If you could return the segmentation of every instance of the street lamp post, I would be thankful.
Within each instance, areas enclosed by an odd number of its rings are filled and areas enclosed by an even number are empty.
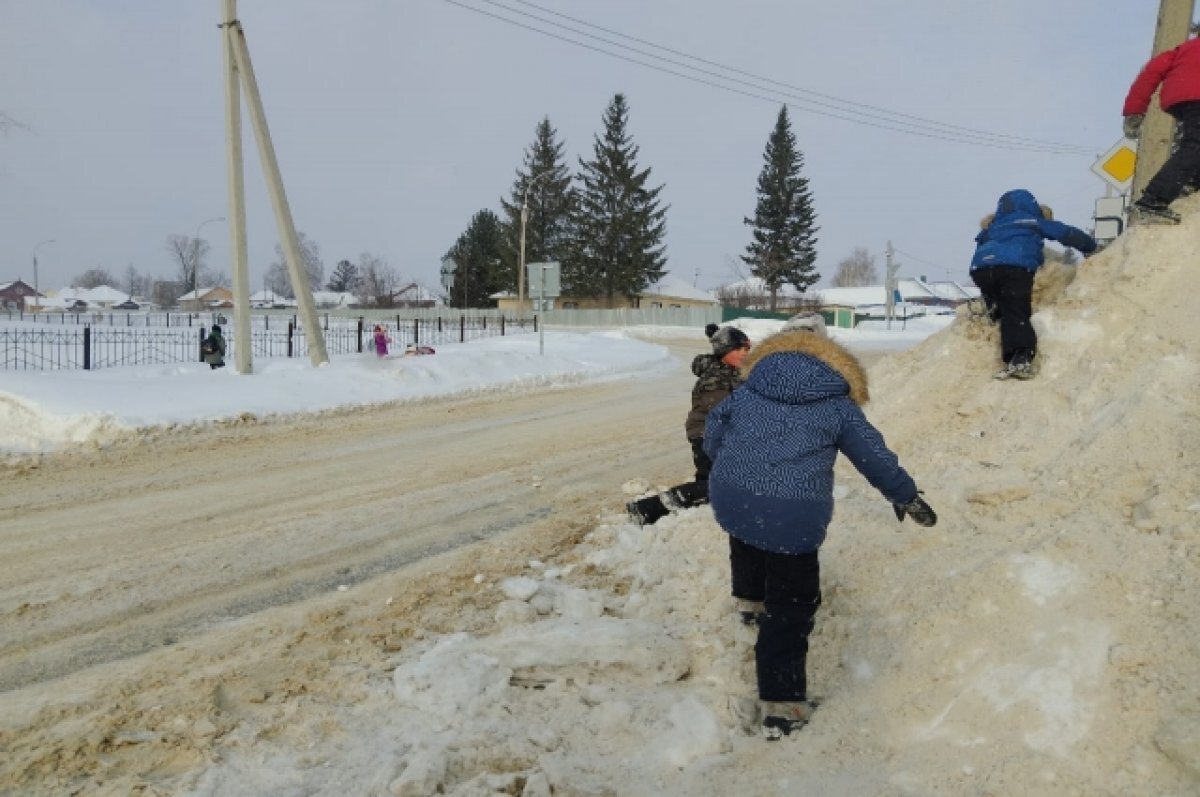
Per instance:
[[[553,173],[554,169],[550,168],[532,178],[527,184],[524,192],[521,213],[521,225],[518,276],[518,312],[523,308],[525,293],[525,253],[526,227],[528,216],[528,194],[533,185],[540,179]]]
[[[55,239],[47,239],[36,244],[33,250],[32,262],[33,266],[33,271],[35,298],[40,309],[40,301],[37,301],[40,295],[38,272],[37,249],[46,244],[56,243]]]
[[[226,217],[215,217],[206,220],[200,223],[193,238],[193,248],[192,279],[191,292],[198,291],[198,279],[199,253],[200,240],[199,235],[202,228],[209,223],[215,222],[224,221]]]

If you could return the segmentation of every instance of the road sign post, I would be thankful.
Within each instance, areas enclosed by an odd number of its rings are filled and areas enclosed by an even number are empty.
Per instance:
[[[452,257],[447,257],[442,260],[440,272],[442,286],[449,292],[452,288],[454,284],[454,274],[457,269],[457,263]]]
[[[546,300],[559,297],[561,293],[561,267],[559,262],[551,261],[526,264],[529,284],[538,286],[539,336],[539,354],[544,355],[544,342],[545,320],[541,314],[546,310]]]

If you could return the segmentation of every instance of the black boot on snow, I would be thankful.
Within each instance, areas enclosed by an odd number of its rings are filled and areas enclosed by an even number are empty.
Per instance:
[[[816,706],[814,702],[807,701],[789,702],[774,702],[762,701],[762,707],[764,718],[762,724],[763,736],[769,741],[776,741],[804,727],[809,721]]]
[[[642,526],[652,525],[671,512],[658,494],[649,497],[630,502],[626,506],[629,514],[635,522]]]
[[[1148,201],[1143,198],[1132,205],[1130,209],[1130,219],[1138,223],[1157,224],[1179,224],[1181,220],[1181,215],[1172,210],[1165,204],[1153,201]]]

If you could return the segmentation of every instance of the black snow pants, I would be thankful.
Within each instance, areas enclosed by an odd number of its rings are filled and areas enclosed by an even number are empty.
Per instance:
[[[730,536],[730,554],[734,597],[762,601],[765,605],[765,613],[758,621],[758,639],[755,647],[757,679],[759,698],[766,701],[798,702],[807,698],[806,663],[809,637],[814,627],[814,617],[821,603],[820,578],[818,553],[798,554],[775,553],[758,549]]]
[[[1007,364],[1018,358],[1031,363],[1036,353],[1037,339],[1031,320],[1034,271],[1018,266],[999,265],[979,268],[971,271],[971,276],[979,288],[991,319],[999,322],[1002,360]]]
[[[1155,204],[1167,205],[1177,199],[1186,185],[1200,183],[1200,100],[1176,104],[1168,111],[1176,120],[1179,126],[1179,137],[1176,149],[1146,186],[1142,199]]]

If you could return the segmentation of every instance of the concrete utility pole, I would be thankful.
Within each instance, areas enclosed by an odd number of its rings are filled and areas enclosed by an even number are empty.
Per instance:
[[[1160,109],[1157,96],[1152,100],[1140,132],[1131,197],[1135,200],[1140,197],[1147,184],[1170,156],[1176,122],[1171,116]],[[1161,0],[1152,52],[1152,57],[1177,46],[1187,39],[1192,21],[1195,0]]]
[[[894,262],[894,247],[889,239],[885,250],[886,256],[885,300],[886,314],[886,328],[890,330],[893,317],[895,313],[896,274],[899,268],[899,264]]]
[[[239,78],[230,30],[236,19],[236,0],[223,0],[223,55],[225,86],[227,173],[235,329],[234,339],[238,344],[235,349],[235,368],[243,376],[252,373],[252,358],[244,187],[244,176]]]
[[[289,205],[283,187],[280,171],[241,23],[235,19],[222,26],[226,33],[242,88],[245,92],[247,104],[275,217],[298,306],[298,314],[304,329],[309,351],[310,360],[315,367],[329,362],[324,340]]]
[[[56,243],[55,239],[47,239],[36,244],[33,250],[32,262],[33,266],[34,292],[34,300],[37,305],[39,310],[41,309],[38,269],[37,251],[41,246],[49,244]]]

